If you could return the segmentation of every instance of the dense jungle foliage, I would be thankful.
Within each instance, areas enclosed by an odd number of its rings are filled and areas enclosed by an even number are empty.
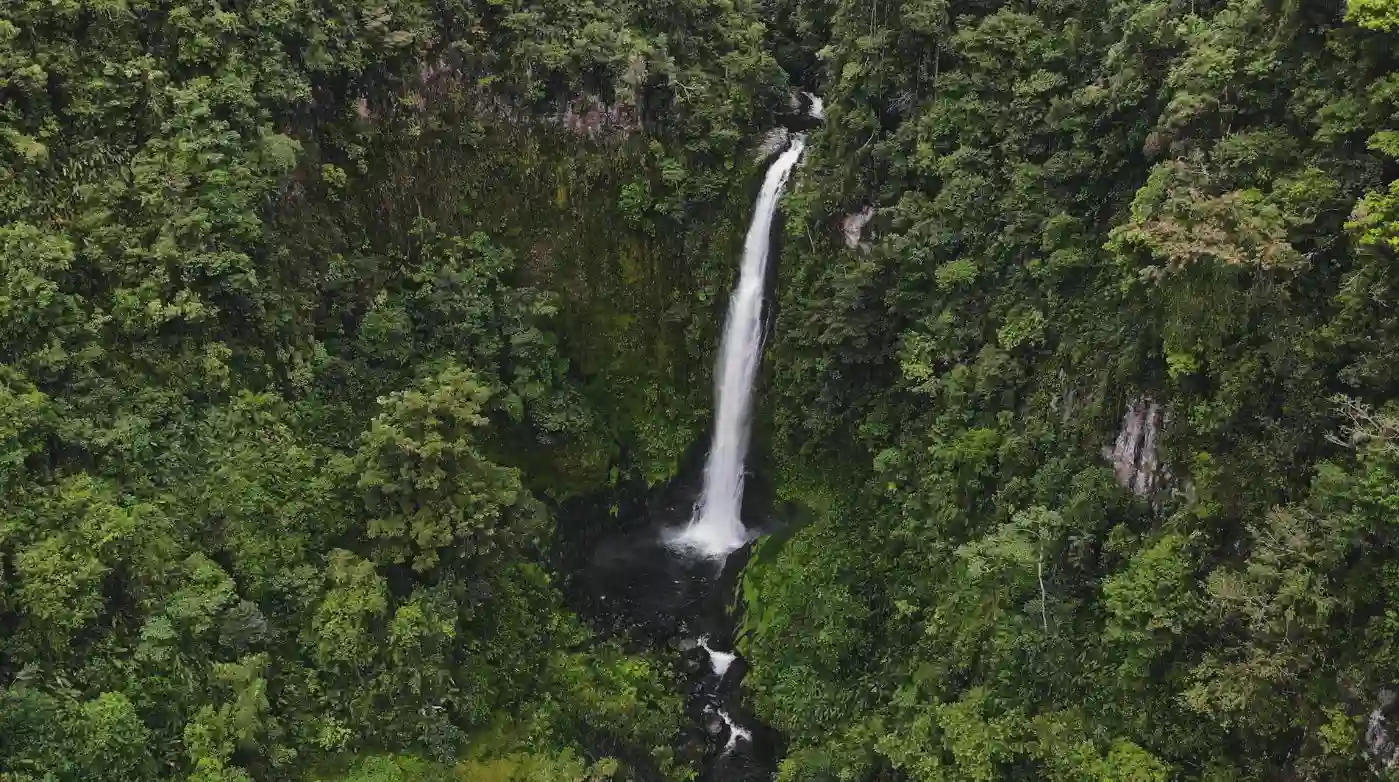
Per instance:
[[[749,688],[761,714],[791,739],[781,780],[1333,780],[1381,777],[1394,749],[1364,735],[1399,673],[1399,199],[1399,6],[1389,0],[1307,3],[1284,0],[953,2],[946,0],[779,0],[787,32],[774,53],[826,95],[828,116],[791,198],[766,406],[785,496],[806,506],[813,521],[786,540],[765,542],[747,573]],[[1133,492],[1120,488],[1108,459],[1129,406],[1146,410],[1161,409],[1160,467]],[[847,248],[839,220],[873,207],[863,247]]]
[[[708,422],[710,365],[756,177],[752,147],[798,84],[825,95],[828,111],[789,194],[759,423],[778,496],[800,523],[758,543],[742,584],[748,697],[787,739],[783,782],[1346,780],[1399,776],[1392,696],[1399,684],[1399,192],[1399,5],[1393,0],[1042,0],[10,0],[0,7],[0,780],[530,781],[693,778],[694,763],[674,748],[686,716],[670,662],[596,633],[566,607],[549,554],[566,499],[669,479]],[[1127,412],[1162,431],[1125,470],[1110,460]]]
[[[7,780],[512,779],[688,778],[694,771],[671,750],[684,714],[671,667],[596,637],[565,607],[545,559],[559,500],[626,479],[661,480],[704,426],[715,308],[729,275],[754,169],[746,145],[786,94],[786,78],[765,48],[756,8],[744,2],[281,0],[13,0],[0,6],[0,778]]]

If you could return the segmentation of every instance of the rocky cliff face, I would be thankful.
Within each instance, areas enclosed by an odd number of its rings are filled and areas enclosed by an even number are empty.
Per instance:
[[[685,448],[702,437],[710,403],[710,376],[725,296],[737,264],[756,166],[741,159],[724,167],[690,160],[682,143],[647,135],[637,108],[584,93],[549,101],[536,111],[442,69],[428,69],[417,88],[394,102],[357,104],[358,120],[385,141],[374,167],[353,178],[337,206],[350,214],[333,218],[340,223],[375,225],[370,241],[398,252],[417,253],[416,227],[422,220],[459,237],[481,232],[512,252],[515,281],[540,292],[568,373],[582,382],[584,408],[561,414],[585,416],[593,434],[573,449],[558,443],[507,442],[512,460],[532,466],[564,494],[601,488],[614,470],[656,482],[674,475]],[[316,255],[346,254],[358,240],[322,221],[315,229],[302,224],[320,204],[314,193],[288,210],[296,213],[285,231],[306,233]]]
[[[1160,439],[1165,413],[1162,405],[1143,396],[1130,404],[1123,418],[1117,439],[1112,447],[1104,450],[1104,456],[1111,462],[1117,483],[1140,497],[1152,499],[1163,487],[1165,472],[1160,460]]]
[[[1368,716],[1364,738],[1365,754],[1370,763],[1372,769],[1377,776],[1383,776],[1399,767],[1399,743],[1395,736],[1396,728],[1395,719],[1399,710],[1399,692],[1391,688],[1383,688],[1378,693],[1375,707]]]

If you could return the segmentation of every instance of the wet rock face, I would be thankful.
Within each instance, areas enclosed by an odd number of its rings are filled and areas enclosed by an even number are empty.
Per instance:
[[[818,128],[824,123],[824,114],[822,109],[818,109],[815,96],[799,90],[793,90],[789,95],[787,110],[778,113],[777,117],[778,125],[792,132],[808,132]]]
[[[708,735],[722,742],[727,740],[728,727],[722,718],[717,712],[710,711],[705,714],[703,722],[703,728]]]
[[[1372,770],[1378,776],[1382,776],[1391,771],[1399,769],[1399,741],[1396,741],[1396,731],[1399,727],[1399,690],[1391,688],[1383,688],[1378,692],[1376,708],[1370,713],[1364,739],[1364,750]]]
[[[1153,497],[1161,487],[1165,476],[1160,462],[1159,449],[1160,433],[1164,417],[1164,410],[1159,404],[1147,398],[1140,398],[1130,405],[1124,417],[1119,434],[1112,449],[1104,449],[1104,456],[1112,463],[1117,484],[1141,497]]]
[[[688,676],[700,676],[707,672],[709,664],[709,658],[707,653],[697,646],[691,646],[688,650],[684,651],[681,660],[681,668]]]
[[[774,128],[765,135],[755,151],[754,160],[760,163],[779,153],[789,145],[792,132],[785,127],[780,126]]]

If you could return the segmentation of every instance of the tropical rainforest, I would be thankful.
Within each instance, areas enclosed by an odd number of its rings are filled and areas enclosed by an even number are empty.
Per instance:
[[[596,627],[571,607],[557,554],[579,498],[635,493],[674,480],[710,424],[712,362],[763,157],[754,152],[800,88],[823,95],[827,109],[785,200],[754,442],[783,526],[755,543],[736,592],[749,703],[784,739],[781,782],[1366,780],[1399,775],[1399,464],[1399,1],[1358,0],[8,0],[0,10],[0,780],[689,781],[700,769],[676,744],[685,722],[682,676],[669,655]]]

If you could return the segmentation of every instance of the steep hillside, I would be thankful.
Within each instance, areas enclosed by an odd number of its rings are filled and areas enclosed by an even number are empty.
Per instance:
[[[792,738],[782,780],[1358,779],[1396,760],[1384,723],[1399,650],[1394,638],[1395,534],[1399,333],[1396,329],[1399,61],[1392,4],[1095,2],[971,3],[837,0],[787,3],[786,40],[819,40],[817,84],[829,113],[791,205],[768,396],[783,494],[816,517],[788,540],[768,542],[747,575],[750,687],[761,715]]]
[[[0,778],[19,780],[294,779],[312,772],[372,780],[433,773],[410,755],[456,763],[468,778],[685,778],[693,772],[670,749],[684,717],[669,666],[594,637],[563,603],[544,565],[555,501],[627,478],[663,480],[702,426],[715,316],[750,184],[750,137],[786,96],[785,77],[762,47],[762,27],[751,3],[313,1],[20,2],[0,11]]]

